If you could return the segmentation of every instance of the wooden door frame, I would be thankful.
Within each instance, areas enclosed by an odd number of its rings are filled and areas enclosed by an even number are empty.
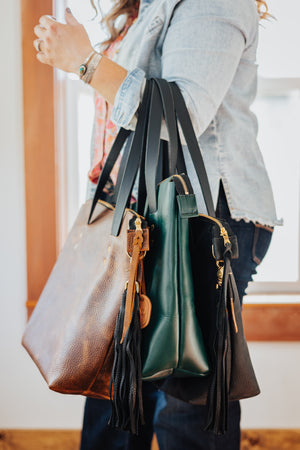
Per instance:
[[[60,215],[66,202],[61,200],[65,196],[65,192],[60,192],[59,181],[62,177],[62,166],[65,156],[60,154],[56,151],[55,126],[55,111],[54,75],[52,69],[40,63],[36,58],[36,53],[32,44],[34,37],[33,28],[38,22],[39,17],[44,14],[52,14],[52,0],[21,0],[22,10],[23,85],[25,185],[27,256],[27,309],[29,317],[38,299],[56,260],[61,243],[61,236],[66,232],[61,230]],[[300,341],[300,304],[283,304],[265,305],[258,305],[245,305],[243,311],[246,335],[249,341]]]
[[[22,28],[23,74],[24,151],[26,218],[27,261],[27,307],[29,316],[38,299],[57,257],[57,220],[56,177],[57,173],[55,158],[54,105],[53,70],[39,62],[36,58],[36,52],[33,46],[34,35],[33,29],[42,14],[52,14],[52,0],[21,0]]]

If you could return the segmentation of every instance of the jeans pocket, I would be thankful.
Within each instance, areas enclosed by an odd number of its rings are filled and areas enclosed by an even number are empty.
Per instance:
[[[252,258],[254,262],[258,265],[261,263],[267,252],[272,238],[273,231],[273,227],[270,227],[258,224],[255,224],[253,239],[252,250]]]

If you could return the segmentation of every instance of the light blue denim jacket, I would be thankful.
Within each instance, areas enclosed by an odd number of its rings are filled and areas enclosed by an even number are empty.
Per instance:
[[[258,38],[258,16],[255,0],[141,0],[138,19],[131,27],[122,42],[121,47],[114,60],[128,70],[128,74],[117,93],[111,119],[119,126],[133,129],[136,122],[135,114],[139,105],[146,77],[161,77],[177,83],[182,91],[198,137],[208,175],[214,203],[216,207],[220,180],[222,180],[232,218],[255,222],[271,226],[278,225],[282,222],[277,220],[272,190],[261,153],[257,143],[257,118],[249,108],[255,97],[257,86],[257,74],[256,53]],[[187,156],[187,169],[197,196],[199,212],[205,212],[205,208],[200,190],[190,161]],[[167,139],[167,129],[163,128],[162,137]]]

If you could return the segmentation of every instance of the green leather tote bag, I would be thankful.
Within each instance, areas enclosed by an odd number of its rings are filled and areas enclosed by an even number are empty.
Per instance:
[[[151,255],[145,257],[146,291],[152,302],[152,310],[150,322],[142,334],[142,358],[143,368],[142,372],[144,380],[152,380],[166,377],[172,374],[177,377],[206,376],[209,372],[209,365],[200,325],[195,312],[195,302],[190,253],[189,248],[189,218],[199,216],[194,194],[180,195],[176,192],[175,178],[180,183],[185,183],[182,176],[175,175],[163,181],[159,186],[157,193],[157,210],[147,214],[147,221],[151,229]]]
[[[145,160],[145,182],[149,207],[147,217],[150,227],[150,251],[145,260],[147,286],[153,310],[149,325],[143,331],[142,348],[143,378],[156,380],[157,385],[166,392],[182,400],[197,404],[207,405],[207,429],[219,434],[226,432],[228,401],[251,397],[260,392],[253,368],[244,334],[238,293],[231,267],[231,259],[239,256],[236,238],[225,221],[216,218],[208,180],[202,156],[182,94],[176,84],[156,79],[153,89],[158,88],[170,139],[167,163],[175,156],[177,174],[163,181],[156,187],[154,175],[160,152],[157,137],[151,128],[152,120],[159,120],[157,114],[150,108],[148,123],[151,131],[148,135]],[[193,191],[186,173],[177,120],[181,127],[202,191],[208,214],[198,214]],[[168,170],[173,170],[171,163]]]

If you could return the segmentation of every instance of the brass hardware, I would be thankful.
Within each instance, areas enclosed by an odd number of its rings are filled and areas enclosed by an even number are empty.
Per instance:
[[[108,209],[113,210],[115,209],[114,206],[107,202],[102,200],[98,200],[98,203],[100,203],[107,207]]]
[[[228,244],[230,244],[230,242],[227,231],[225,228],[226,227],[222,227],[220,231],[221,236],[223,237],[225,246]]]
[[[140,253],[139,260],[145,259],[143,258],[146,256],[147,252],[148,251],[144,251],[141,255]]]
[[[138,295],[140,291],[140,286],[138,281],[135,282],[136,286],[136,291]],[[128,285],[129,281],[126,281],[125,286],[125,291],[128,287]]]
[[[220,229],[220,236],[223,237],[224,242],[225,246],[229,243],[230,245],[230,240],[227,231],[221,222],[217,219],[208,215],[202,214],[197,214],[201,217],[204,217],[209,219],[213,221],[218,224],[218,225]]]
[[[138,282],[136,280],[136,292],[138,295],[140,291],[140,287]]]
[[[98,200],[97,202],[101,204],[103,204],[104,207],[105,205],[108,209],[115,210],[115,207],[109,203],[103,200]],[[125,211],[128,211],[132,213],[137,217],[139,217],[145,220],[145,217],[144,217],[140,215],[135,211],[134,210],[129,208],[125,208]]]
[[[214,258],[215,259],[216,259],[214,251],[214,247],[212,243],[212,254]]]
[[[142,222],[140,218],[141,217],[137,217],[137,219],[135,221],[136,230],[141,231],[142,231],[142,227],[141,226]]]
[[[217,289],[222,286],[224,271],[224,261],[222,260],[218,260],[217,262],[216,260],[217,269],[218,267],[217,274],[217,280],[216,289]]]
[[[187,185],[185,181],[181,175],[176,174],[176,176],[175,174],[172,178],[176,177],[177,178],[180,180],[184,189],[185,195],[189,195],[189,191]]]

